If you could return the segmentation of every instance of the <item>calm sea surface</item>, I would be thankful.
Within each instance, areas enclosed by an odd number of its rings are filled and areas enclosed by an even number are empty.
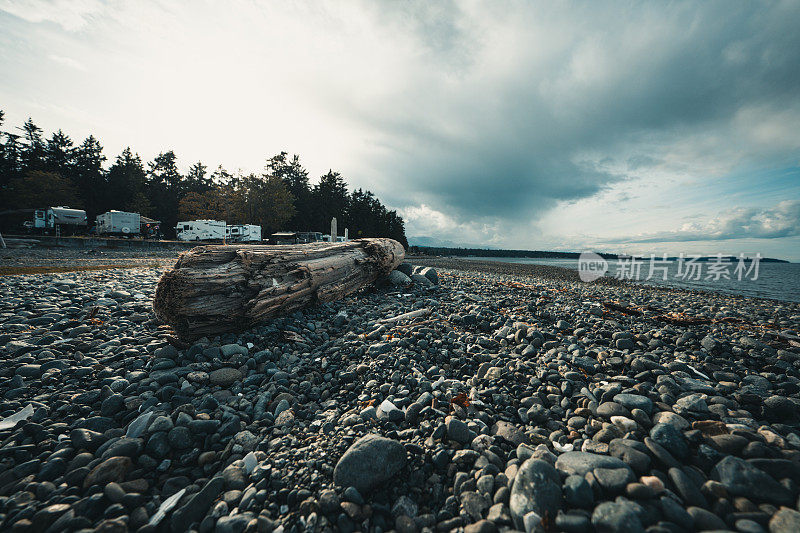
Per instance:
[[[737,275],[734,271],[737,262],[727,264],[727,269],[730,279],[721,278],[717,279],[710,266],[714,261],[696,263],[700,269],[700,279],[695,279],[696,272],[689,276],[678,276],[679,263],[673,260],[661,265],[666,266],[666,281],[663,270],[655,268],[651,279],[647,280],[650,269],[650,260],[642,260],[638,279],[645,283],[664,285],[684,288],[697,289],[795,302],[800,302],[800,263],[779,263],[763,262],[759,263],[757,279],[753,280],[754,273],[743,272],[741,280],[737,279]],[[578,259],[466,257],[466,259],[556,266],[578,270]],[[619,273],[620,265],[616,259],[608,260],[609,269],[605,276],[613,277]],[[628,280],[631,267],[627,266],[626,272]],[[686,274],[686,263],[682,265],[682,272]],[[747,268],[751,266],[748,261]]]

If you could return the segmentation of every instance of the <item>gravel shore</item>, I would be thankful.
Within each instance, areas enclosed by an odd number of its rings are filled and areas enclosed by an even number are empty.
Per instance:
[[[168,267],[174,265],[179,252],[174,249],[160,249],[156,248],[144,249],[129,248],[125,249],[112,249],[106,248],[88,249],[41,248],[19,249],[0,249],[0,275],[34,273],[38,269],[45,269],[49,270],[60,269],[68,270],[93,269],[112,266],[117,267]]]
[[[161,258],[144,257],[114,270],[2,276],[0,284],[0,529],[12,531],[390,531],[468,531],[666,532],[706,530],[800,532],[800,374],[800,305],[612,282],[580,284],[574,272],[551,267],[425,258],[411,261],[438,269],[394,272],[390,280],[338,302],[321,305],[248,331],[183,345],[154,320],[151,303],[158,277],[175,257],[167,253]]]

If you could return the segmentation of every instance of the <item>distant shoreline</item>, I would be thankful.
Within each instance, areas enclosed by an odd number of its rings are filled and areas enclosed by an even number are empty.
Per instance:
[[[457,270],[467,272],[498,274],[520,276],[559,281],[574,282],[583,285],[598,285],[622,288],[631,287],[641,290],[672,293],[705,294],[718,298],[767,301],[782,304],[797,305],[795,301],[760,295],[751,295],[721,290],[715,290],[703,287],[686,287],[656,284],[612,277],[602,277],[588,284],[581,281],[577,270],[555,265],[545,265],[533,263],[505,262],[488,259],[484,261],[470,259],[462,257],[438,257],[422,255],[409,255],[405,259],[415,265],[430,266],[439,269]]]
[[[569,252],[526,250],[511,250],[493,249],[410,246],[408,251],[414,255],[429,256],[462,257],[520,258],[539,259],[578,259],[582,253],[576,252]],[[649,260],[649,256],[603,253],[597,253],[605,259],[616,259],[620,257],[634,257],[638,259]],[[779,263],[792,263],[788,260],[773,258],[761,258],[760,262]],[[696,261],[717,261],[718,256],[699,256]],[[731,255],[722,255],[722,259],[730,261],[738,261],[739,257]],[[677,256],[667,256],[666,261],[676,261],[681,259]],[[655,259],[663,259],[658,254]]]

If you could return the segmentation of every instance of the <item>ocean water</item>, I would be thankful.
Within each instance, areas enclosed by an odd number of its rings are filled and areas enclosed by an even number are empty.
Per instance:
[[[646,279],[650,273],[650,260],[641,260],[639,275],[633,278],[645,283],[692,289],[696,289],[800,303],[800,263],[785,263],[759,262],[756,280],[753,273],[742,272],[741,281],[735,272],[736,262],[729,263],[727,270],[730,279],[716,276],[709,266],[713,261],[696,263],[700,269],[700,279],[696,279],[696,271],[690,276],[679,276],[679,266],[682,274],[686,274],[686,264],[680,265],[678,261],[670,261],[666,263],[666,280],[664,280],[664,271],[656,267],[650,280]],[[465,259],[516,263],[549,265],[578,270],[578,259],[478,257],[469,257]],[[609,268],[606,277],[620,277],[620,265],[615,259],[608,260]],[[630,266],[625,266],[626,279],[630,279]],[[747,268],[751,266],[748,261]]]

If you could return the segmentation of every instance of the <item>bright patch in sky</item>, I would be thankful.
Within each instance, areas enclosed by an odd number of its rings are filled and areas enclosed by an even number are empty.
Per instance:
[[[48,133],[60,127],[77,141],[93,133],[103,142],[110,160],[128,144],[146,158],[174,148],[184,168],[199,159],[212,168],[220,164],[231,170],[261,170],[266,158],[282,150],[299,154],[313,177],[335,168],[355,187],[368,188],[407,219],[407,234],[455,244],[518,248],[681,253],[751,253],[800,260],[800,19],[800,2],[605,3],[389,2],[138,2],[83,0],[38,1],[0,0],[0,106],[6,113],[6,128],[20,125],[29,115]]]

